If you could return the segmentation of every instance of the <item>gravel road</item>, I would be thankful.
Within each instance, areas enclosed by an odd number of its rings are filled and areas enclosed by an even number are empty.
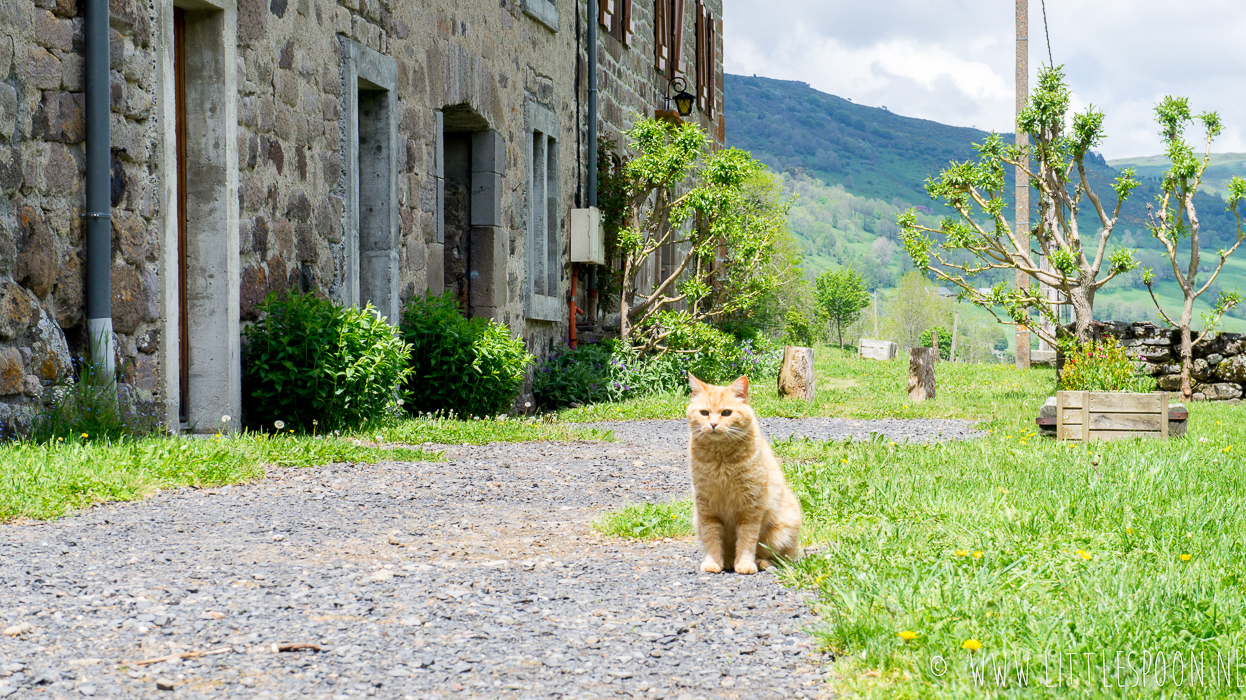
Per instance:
[[[447,463],[390,463],[273,470],[259,483],[215,489],[167,491],[139,503],[105,505],[56,522],[0,524],[0,698],[48,697],[327,698],[521,697],[786,698],[834,696],[820,675],[823,658],[803,629],[815,622],[803,593],[782,588],[769,576],[701,575],[692,541],[641,544],[603,538],[591,532],[591,519],[624,503],[684,497],[688,490],[681,421],[612,423],[618,443],[450,445]],[[767,421],[774,434],[868,438],[870,430],[881,430],[895,440],[969,436],[964,422]],[[139,665],[139,661],[192,651],[216,651],[211,655]],[[275,651],[274,644],[315,644],[320,650]]]

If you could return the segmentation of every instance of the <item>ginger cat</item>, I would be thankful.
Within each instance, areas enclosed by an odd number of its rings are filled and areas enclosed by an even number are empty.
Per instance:
[[[748,402],[748,378],[743,376],[727,387],[709,385],[689,374],[692,392],[687,414],[690,428],[689,460],[693,489],[695,531],[705,553],[701,568],[703,572],[717,573],[728,567],[740,574],[752,574],[771,565],[773,555],[794,559],[801,557],[800,538],[802,515],[799,503],[786,483],[782,470],[761,430],[760,422]]]

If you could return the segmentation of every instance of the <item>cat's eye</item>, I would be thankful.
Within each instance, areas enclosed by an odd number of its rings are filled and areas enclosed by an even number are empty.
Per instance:
[[[721,411],[721,416],[726,417],[731,415],[733,410],[729,409],[725,409]]]
[[[707,416],[711,413],[707,410],[702,409],[700,412],[703,416]]]

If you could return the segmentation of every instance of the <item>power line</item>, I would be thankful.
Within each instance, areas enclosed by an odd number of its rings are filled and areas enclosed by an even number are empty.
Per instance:
[[[1045,0],[1041,0],[1042,10],[1043,15],[1044,29],[1049,56],[1049,67],[1054,67],[1054,60],[1052,57],[1050,38],[1048,28],[1047,15],[1045,7]]]

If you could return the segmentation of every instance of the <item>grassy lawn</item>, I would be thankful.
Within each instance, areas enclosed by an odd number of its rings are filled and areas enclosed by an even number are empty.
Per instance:
[[[230,437],[184,438],[156,437],[115,442],[78,440],[50,443],[0,443],[0,522],[17,518],[54,519],[100,502],[138,500],[158,490],[182,486],[211,487],[257,480],[263,477],[267,466],[305,467],[337,462],[367,463],[390,460],[411,461],[443,461],[444,452],[403,446],[419,445],[474,444],[547,440],[611,440],[609,433],[546,422],[526,420],[484,421],[415,418],[386,422],[342,436],[268,435],[251,433]]]
[[[812,403],[779,398],[774,382],[753,385],[750,398],[757,411],[764,416],[800,417],[885,418],[951,418],[982,419],[1033,406],[1034,413],[1053,389],[1055,381],[1054,369],[1039,369],[1023,372],[1010,365],[976,365],[941,363],[938,368],[936,400],[913,404],[907,400],[907,359],[884,362],[857,359],[854,353],[823,346],[815,350],[817,378],[816,401]],[[618,403],[593,404],[561,411],[557,417],[569,422],[666,418],[681,418],[686,414],[687,396],[683,392],[649,396]]]
[[[836,687],[842,694],[877,698],[1062,697],[1235,697],[1246,676],[1246,406],[1190,405],[1191,434],[1185,439],[1068,445],[1035,435],[1033,418],[1051,383],[1049,372],[1030,380],[1008,368],[939,366],[940,401],[914,408],[883,392],[882,368],[868,372],[861,384],[881,387],[871,412],[858,392],[828,397],[810,414],[867,417],[882,415],[978,416],[990,433],[985,439],[928,446],[871,442],[781,441],[775,446],[806,512],[806,542],[815,553],[779,574],[786,584],[817,590],[819,621],[811,631],[838,657]],[[599,529],[627,536],[660,537],[688,531],[690,510],[684,503],[624,511],[598,523]]]

